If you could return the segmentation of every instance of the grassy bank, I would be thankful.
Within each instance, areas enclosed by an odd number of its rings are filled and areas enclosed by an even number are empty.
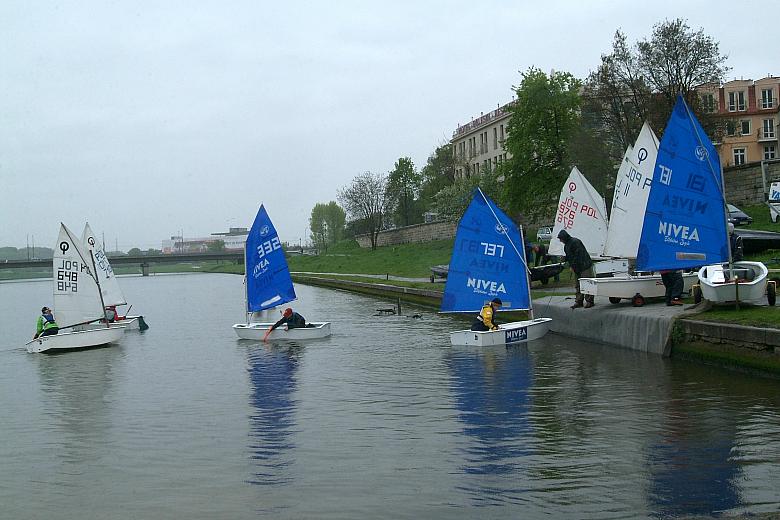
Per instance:
[[[340,243],[318,256],[292,256],[287,259],[291,271],[369,274],[385,274],[407,277],[430,277],[430,266],[448,263],[453,245],[453,239],[428,242],[381,247],[373,251],[368,248],[360,248],[356,241],[347,241]]]

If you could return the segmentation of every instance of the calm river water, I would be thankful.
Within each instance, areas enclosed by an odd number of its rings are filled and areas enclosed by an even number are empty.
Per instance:
[[[122,346],[56,355],[28,354],[19,347],[31,336],[40,306],[51,305],[51,281],[0,283],[0,349],[0,518],[150,518],[336,518],[641,518],[771,512],[780,510],[780,383],[551,335],[528,346],[475,349],[451,347],[446,333],[464,322],[408,307],[407,313],[423,312],[422,319],[373,315],[386,301],[299,285],[296,309],[309,319],[330,319],[334,332],[332,338],[304,344],[263,344],[237,340],[230,326],[243,319],[243,284],[240,276],[204,274],[125,278],[121,282],[134,311],[144,314],[151,327],[146,333],[127,332]]]

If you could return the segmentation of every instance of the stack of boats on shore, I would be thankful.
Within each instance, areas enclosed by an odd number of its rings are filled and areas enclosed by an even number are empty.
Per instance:
[[[606,216],[604,200],[575,166],[561,191],[550,250],[551,255],[563,255],[562,245],[555,237],[562,228],[582,241],[595,261],[596,278],[580,278],[580,289],[585,294],[608,297],[613,304],[629,298],[636,307],[643,305],[646,298],[663,296],[666,292],[659,272],[665,270],[683,270],[684,292],[716,302],[761,301],[766,293],[770,304],[774,305],[774,284],[766,285],[767,269],[761,262],[731,261],[722,171],[718,154],[681,95],[677,101],[660,144],[649,125],[645,123],[634,145],[627,148],[617,174],[609,221]]]

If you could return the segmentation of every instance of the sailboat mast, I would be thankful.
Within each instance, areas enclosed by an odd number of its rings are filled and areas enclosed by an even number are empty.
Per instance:
[[[110,325],[107,314],[103,296],[97,274],[96,265],[94,259],[94,255],[92,249],[90,249],[90,257],[92,265],[92,271],[91,275],[95,281],[98,289],[98,293],[100,297],[101,307],[103,311],[103,315],[107,328],[110,328]]]
[[[526,263],[527,259],[525,256],[525,243],[523,226],[518,224],[518,231],[519,229],[521,243],[523,246],[523,257],[521,257],[526,268],[524,273],[527,279],[528,301],[528,320],[534,320],[533,304],[531,296],[531,282],[529,274],[529,269]]]
[[[244,256],[243,260],[245,273],[244,277],[245,295],[245,313],[246,325],[248,326],[250,322],[250,314],[248,310],[248,294],[247,261],[246,263],[247,255],[247,244],[245,239],[243,250]]]

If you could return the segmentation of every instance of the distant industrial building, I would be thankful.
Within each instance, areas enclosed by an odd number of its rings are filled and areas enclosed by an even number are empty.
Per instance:
[[[209,251],[209,245],[221,241],[224,243],[225,251],[232,252],[239,251],[243,251],[246,240],[249,232],[247,228],[243,228],[239,227],[235,228],[231,227],[228,232],[212,233],[209,237],[195,238],[176,236],[171,236],[170,240],[162,240],[162,254],[190,253],[200,253]]]
[[[504,149],[504,143],[508,133],[507,126],[511,116],[509,109],[511,103],[499,107],[492,111],[482,115],[465,125],[459,125],[453,134],[452,142],[455,161],[455,178],[467,178],[473,175],[492,170],[512,156]]]

